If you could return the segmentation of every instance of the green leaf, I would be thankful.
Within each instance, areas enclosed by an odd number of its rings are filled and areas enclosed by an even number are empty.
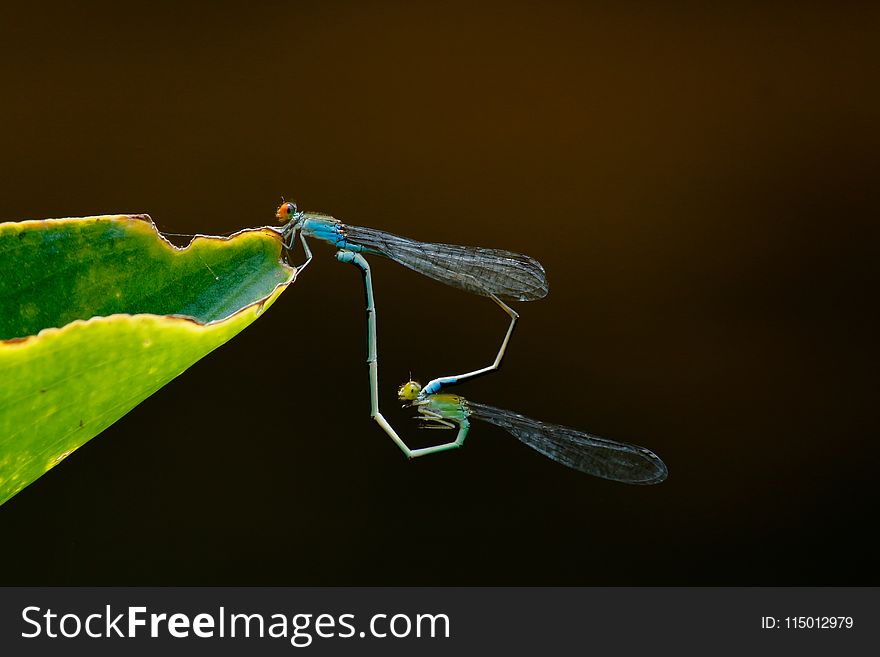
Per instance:
[[[278,232],[268,228],[243,231],[227,238],[199,236],[184,250],[164,241],[147,215],[117,215],[0,224],[0,505],[202,357],[238,333],[264,312],[295,277],[295,271],[281,261],[281,241]]]

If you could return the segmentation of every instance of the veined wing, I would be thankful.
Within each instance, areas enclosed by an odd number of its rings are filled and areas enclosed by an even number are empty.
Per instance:
[[[668,472],[666,466],[658,456],[646,448],[599,437],[566,427],[537,421],[513,412],[468,401],[470,416],[503,428],[525,444],[548,457],[567,466],[591,475],[619,482],[634,484],[656,484],[666,479]]]
[[[371,228],[345,225],[344,230],[345,239],[349,244],[358,245],[389,258],[421,274],[448,285],[475,294],[485,296],[495,295],[503,299],[526,301],[541,299],[548,294],[549,287],[544,269],[538,261],[528,256],[508,251],[485,248],[421,242]]]

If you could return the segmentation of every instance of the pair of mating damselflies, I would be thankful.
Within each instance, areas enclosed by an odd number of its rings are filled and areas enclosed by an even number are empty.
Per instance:
[[[292,250],[298,236],[307,260],[296,268],[301,272],[313,258],[306,237],[315,238],[335,246],[337,260],[355,265],[362,272],[366,299],[371,416],[409,458],[421,456],[461,447],[470,428],[470,418],[477,419],[502,427],[525,444],[557,462],[594,476],[631,484],[655,484],[666,479],[667,469],[662,460],[647,448],[598,437],[571,428],[540,422],[510,411],[468,401],[458,395],[440,393],[445,386],[460,383],[499,368],[519,316],[504,300],[532,301],[543,298],[549,290],[545,272],[540,263],[528,256],[503,250],[421,242],[374,229],[348,225],[326,215],[299,211],[294,203],[283,202],[275,216],[286,224],[280,230],[287,251]],[[398,399],[417,409],[426,428],[459,429],[455,440],[422,449],[410,449],[379,410],[376,318],[371,269],[363,255],[381,255],[426,276],[458,289],[491,299],[510,316],[510,324],[494,361],[491,365],[467,373],[436,378],[423,387],[411,380],[399,389]]]

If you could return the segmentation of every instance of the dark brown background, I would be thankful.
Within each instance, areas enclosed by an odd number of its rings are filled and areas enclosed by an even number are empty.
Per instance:
[[[15,219],[147,211],[165,231],[220,233],[269,222],[281,194],[346,221],[429,240],[478,244],[524,251],[544,262],[552,285],[547,300],[518,306],[523,318],[502,372],[460,390],[477,400],[652,447],[667,461],[671,478],[659,488],[628,487],[592,479],[552,464],[493,427],[476,425],[464,450],[409,464],[369,418],[360,278],[317,242],[315,263],[260,321],[162,390],[0,509],[0,559],[6,584],[878,584],[876,377],[878,78],[878,14],[829,2],[826,9],[787,5],[647,8],[637,3],[499,3],[409,7],[409,3],[150,4],[1,9],[0,219]],[[385,261],[375,261],[383,407],[395,409],[394,389],[410,372],[424,379],[489,363],[506,323],[492,303],[451,290]],[[394,412],[393,420],[414,435],[405,414]]]

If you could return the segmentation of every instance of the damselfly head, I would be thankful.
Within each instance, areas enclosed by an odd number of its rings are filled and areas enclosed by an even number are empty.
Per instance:
[[[399,387],[398,396],[399,400],[404,401],[415,401],[422,389],[421,384],[416,381],[411,380]]]
[[[297,205],[293,202],[283,202],[276,211],[275,217],[281,223],[287,223],[297,215]]]

